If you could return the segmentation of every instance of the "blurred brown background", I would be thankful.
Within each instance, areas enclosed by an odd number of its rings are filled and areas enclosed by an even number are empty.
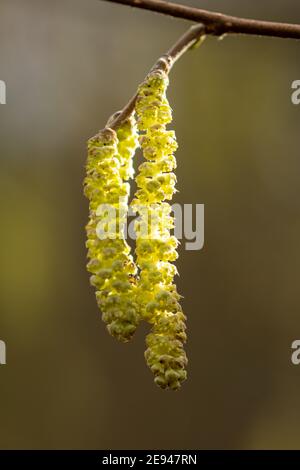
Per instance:
[[[0,107],[1,188],[0,275],[0,338],[7,342],[7,365],[0,367],[0,448],[99,448],[103,449],[228,448],[300,448],[300,368],[291,364],[291,342],[300,338],[299,297],[300,253],[300,173],[299,136],[300,108],[291,104],[291,82],[300,78],[299,41],[249,37],[209,38],[202,48],[183,57],[172,72],[169,97],[174,110],[174,123],[180,146],[178,153],[178,203],[205,203],[205,248],[199,252],[180,250],[178,288],[184,296],[184,308],[188,318],[189,379],[178,393],[160,391],[155,385],[143,359],[145,328],[140,328],[132,344],[121,345],[108,335],[101,320],[85,268],[84,226],[87,219],[87,203],[82,194],[87,138],[103,127],[109,115],[124,105],[157,57],[169,47],[188,26],[186,22],[93,0],[0,0],[0,78],[7,83],[7,104]],[[195,0],[188,3],[231,14],[300,23],[300,0],[202,0]]]

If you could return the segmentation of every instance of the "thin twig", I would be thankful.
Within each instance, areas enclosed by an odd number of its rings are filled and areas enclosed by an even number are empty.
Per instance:
[[[160,57],[151,69],[151,71],[156,70],[162,70],[168,74],[175,63],[183,54],[194,46],[201,39],[205,37],[205,27],[201,24],[191,26],[188,31],[182,35],[178,41],[163,55]],[[107,126],[113,129],[117,129],[124,120],[130,116],[134,111],[137,94],[135,94],[121,111],[117,113],[111,118],[109,120]]]
[[[161,0],[105,0],[113,3],[117,3],[141,9],[148,10],[170,16],[204,24],[206,28],[206,34],[221,35],[226,33],[231,34],[241,34],[265,36],[295,39],[300,39],[300,25],[257,20],[241,18],[224,14],[218,13]]]
[[[190,28],[171,48],[168,52],[161,56],[151,69],[162,70],[168,73],[174,64],[183,54],[194,46],[199,40],[207,35],[215,35],[219,36],[233,33],[287,38],[300,39],[300,25],[264,21],[240,18],[223,14],[177,4],[160,0],[103,0],[118,3],[167,15],[183,19],[194,21],[199,23]],[[136,93],[121,111],[114,114],[108,121],[107,126],[113,129],[117,129],[134,111],[137,95]]]

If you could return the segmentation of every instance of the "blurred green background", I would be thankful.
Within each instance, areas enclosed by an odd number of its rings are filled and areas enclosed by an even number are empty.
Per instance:
[[[174,112],[174,124],[179,142],[177,203],[205,203],[205,248],[198,252],[180,250],[178,288],[184,296],[183,306],[188,318],[189,379],[177,393],[158,390],[143,357],[146,328],[141,327],[130,345],[119,344],[108,335],[101,319],[85,268],[86,258],[84,226],[87,220],[87,202],[82,194],[87,139],[105,124],[108,117],[125,104],[156,59],[187,29],[187,22],[94,0],[0,0],[0,79],[7,83],[7,104],[0,106],[1,189],[0,274],[0,338],[7,343],[7,365],[0,368],[0,448],[192,449],[300,448],[300,368],[291,364],[291,342],[300,338],[299,295],[300,254],[299,141],[300,106],[291,105],[291,82],[300,78],[299,41],[251,37],[208,38],[201,49],[184,55],[172,72],[169,96]],[[300,23],[300,0],[193,0],[188,4],[236,15]]]

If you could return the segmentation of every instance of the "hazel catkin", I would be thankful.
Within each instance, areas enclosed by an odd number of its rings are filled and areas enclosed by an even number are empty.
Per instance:
[[[89,260],[87,268],[91,275],[90,282],[96,289],[96,296],[97,302],[102,312],[102,318],[105,323],[110,334],[119,340],[125,342],[129,341],[134,333],[139,322],[140,318],[135,298],[136,280],[136,267],[130,252],[130,248],[124,236],[123,227],[126,221],[128,209],[129,185],[127,180],[133,176],[132,160],[137,144],[136,128],[134,120],[131,116],[120,126],[117,132],[109,128],[105,128],[88,142],[88,156],[84,189],[85,194],[89,200],[89,221],[86,228],[88,256]],[[98,230],[100,226],[103,231],[99,234]]]
[[[155,383],[162,388],[178,389],[186,377],[186,370],[187,360],[183,345],[186,340],[185,328],[185,317],[179,303],[180,296],[177,292],[173,279],[177,272],[176,267],[171,263],[177,259],[177,239],[169,234],[174,224],[170,204],[166,201],[171,200],[175,190],[176,178],[173,171],[176,167],[176,161],[173,152],[178,148],[174,131],[167,130],[166,125],[172,121],[172,113],[166,97],[166,91],[168,84],[168,76],[163,72],[154,69],[139,87],[136,103],[137,124],[140,135],[139,141],[146,161],[140,165],[138,175],[136,179],[138,189],[132,204],[140,216],[135,225],[137,238],[136,243],[137,264],[140,269],[140,276],[136,293],[136,297],[141,309],[141,317],[152,325],[152,331],[146,338],[147,349],[145,353],[146,362],[155,376]]]

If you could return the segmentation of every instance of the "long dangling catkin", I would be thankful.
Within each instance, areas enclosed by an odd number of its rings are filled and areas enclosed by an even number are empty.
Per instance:
[[[102,130],[88,142],[88,156],[84,189],[85,194],[89,200],[89,221],[86,228],[87,234],[87,244],[89,261],[87,268],[92,275],[90,281],[96,289],[97,302],[102,312],[102,318],[105,323],[110,334],[119,340],[125,342],[129,341],[136,329],[140,318],[135,300],[136,279],[135,281],[136,267],[130,254],[130,248],[124,237],[123,227],[126,220],[128,209],[129,185],[126,181],[133,176],[132,163],[132,158],[138,144],[136,128],[134,118],[129,118],[116,132],[108,127]],[[98,229],[100,225],[105,228],[106,236],[99,236]]]
[[[152,331],[146,338],[147,348],[145,354],[146,362],[154,374],[156,384],[163,388],[178,389],[186,377],[186,369],[187,359],[182,345],[186,341],[185,326],[185,317],[179,303],[180,296],[177,292],[173,279],[177,272],[176,268],[171,262],[177,258],[177,239],[169,234],[174,223],[170,204],[164,201],[171,200],[175,188],[176,178],[173,172],[176,166],[176,162],[173,152],[177,149],[177,145],[174,131],[166,131],[166,124],[172,121],[172,113],[166,97],[166,89],[168,85],[168,78],[166,74],[160,71],[152,71],[138,89],[138,96],[136,104],[137,125],[141,135],[139,140],[146,160],[139,168],[139,173],[136,179],[138,189],[132,204],[140,216],[135,226],[137,239],[136,244],[137,263],[140,269],[140,276],[137,292],[137,299],[141,307],[141,316],[152,325]]]

